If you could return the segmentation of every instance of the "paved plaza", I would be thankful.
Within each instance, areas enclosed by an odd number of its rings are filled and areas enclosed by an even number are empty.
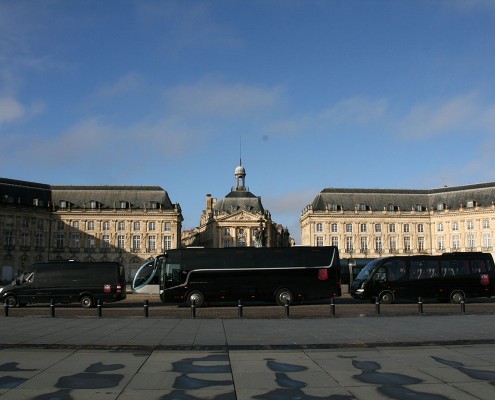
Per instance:
[[[274,320],[208,319],[84,318],[10,317],[0,318],[0,399],[70,400],[87,399],[162,399],[265,399],[269,400],[296,399],[304,400],[327,399],[341,400],[352,399],[414,399],[431,400],[454,399],[493,399],[495,391],[495,318],[491,315],[468,315],[462,316],[299,319]]]

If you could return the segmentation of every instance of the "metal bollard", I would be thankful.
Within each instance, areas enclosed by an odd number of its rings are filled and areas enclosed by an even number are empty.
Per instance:
[[[97,306],[98,313],[98,317],[102,317],[102,303],[101,299],[98,299]]]
[[[289,299],[286,299],[285,308],[285,317],[287,317],[288,318],[290,314],[289,307],[290,307],[289,304]]]
[[[243,317],[243,306],[241,302],[241,300],[239,300],[238,303],[238,317],[241,318]]]
[[[191,312],[192,318],[196,318],[196,304],[195,300],[193,300],[191,306]]]
[[[464,298],[460,301],[461,313],[465,313],[466,312],[465,307],[465,302]]]
[[[375,296],[375,316],[381,315],[380,314],[381,312],[380,307],[380,303],[378,295],[376,298]]]
[[[330,302],[331,316],[335,316],[336,314],[336,307],[334,298],[332,297]]]
[[[5,301],[4,304],[4,316],[7,317],[9,316],[9,305],[7,301]]]
[[[418,297],[418,311],[420,315],[423,315],[423,302],[421,297]]]
[[[55,303],[53,299],[52,298],[50,304],[51,316],[52,318],[55,317]]]
[[[144,303],[144,315],[147,319],[148,318],[149,312],[148,310],[149,308],[148,300],[145,300]]]

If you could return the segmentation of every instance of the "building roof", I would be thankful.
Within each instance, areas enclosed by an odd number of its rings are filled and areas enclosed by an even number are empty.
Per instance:
[[[43,208],[48,208],[51,203],[51,193],[50,186],[48,185],[37,183],[4,178],[0,178],[0,202],[4,205],[14,205]]]
[[[446,187],[427,190],[403,189],[374,189],[330,188],[323,189],[315,198],[311,205],[313,210],[325,210],[335,205],[344,210],[354,210],[361,205],[365,206],[367,210],[382,210],[387,209],[391,206],[398,210],[409,211],[415,209],[419,206],[425,210],[436,209],[438,204],[444,204],[446,208],[458,208],[462,206],[466,206],[468,202],[473,201],[479,206],[489,206],[495,202],[495,182],[469,185]]]
[[[243,191],[233,190],[214,205],[214,210],[220,212],[231,213],[244,210],[254,213],[263,213],[264,209],[262,205],[261,198],[252,194],[252,193],[248,191]]]

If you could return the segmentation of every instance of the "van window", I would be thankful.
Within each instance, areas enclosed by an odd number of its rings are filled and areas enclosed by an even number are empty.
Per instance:
[[[486,273],[490,272],[490,268],[488,262],[487,264],[487,260],[474,259],[472,260],[471,261],[471,273],[475,274],[482,273]]]
[[[441,273],[443,277],[450,276],[454,276],[465,275],[469,273],[469,261],[466,259],[463,260],[459,259],[452,259],[448,260],[441,260]]]

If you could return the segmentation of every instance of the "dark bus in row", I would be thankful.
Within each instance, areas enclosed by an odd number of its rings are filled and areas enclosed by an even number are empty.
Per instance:
[[[78,303],[85,308],[94,307],[99,300],[103,302],[113,302],[126,299],[126,284],[124,268],[119,262],[82,262],[66,260],[68,261],[55,261],[32,264],[26,271],[10,284],[0,289],[0,297],[4,303],[11,307],[20,306],[25,306],[30,303]]]
[[[145,263],[135,276],[133,289],[138,289],[152,281],[157,273],[160,277],[160,297],[163,302],[185,302],[199,307],[211,302],[244,301],[273,301],[280,305],[306,300],[327,299],[341,295],[340,265],[338,249],[334,247],[302,247],[296,246],[287,248],[266,248],[244,247],[214,249],[210,248],[197,248],[173,249],[156,258],[154,263]]]
[[[469,297],[492,297],[495,293],[495,270],[493,258],[490,253],[472,252],[463,252],[461,253],[447,253],[436,256],[421,255],[411,256],[395,256],[377,259],[369,263],[358,275],[350,287],[350,292],[353,298],[368,300],[378,299],[382,303],[391,303],[399,299],[435,298],[441,301],[450,301],[456,304]]]

